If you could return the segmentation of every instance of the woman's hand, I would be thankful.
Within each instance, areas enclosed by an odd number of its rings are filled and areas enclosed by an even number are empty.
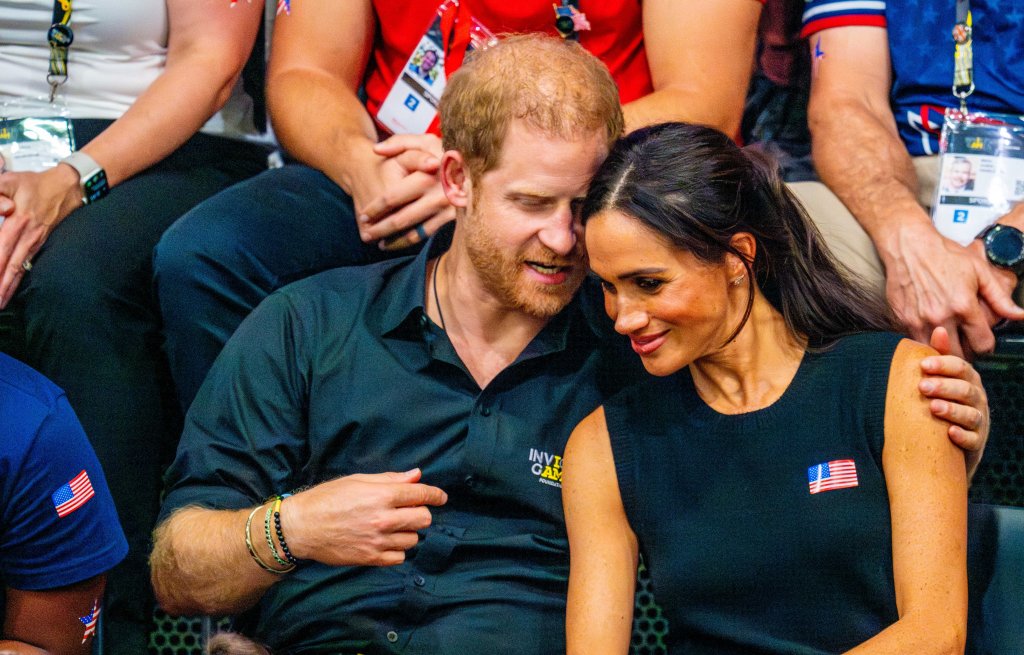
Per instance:
[[[68,165],[59,165],[44,172],[9,172],[0,174],[0,213],[4,218],[0,229],[0,309],[5,308],[23,277],[30,269],[31,261],[55,227],[75,209],[82,205],[82,193],[79,186],[79,174]]]

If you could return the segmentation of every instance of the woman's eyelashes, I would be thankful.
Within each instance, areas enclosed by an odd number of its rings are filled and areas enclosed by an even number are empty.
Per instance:
[[[665,283],[665,281],[661,279],[643,276],[629,278],[627,282],[635,287],[643,293],[652,294],[660,290]],[[601,287],[607,294],[617,294],[617,289],[615,284],[604,279],[599,278]]]
[[[635,277],[632,281],[637,288],[646,293],[653,293],[658,291],[664,283],[664,281],[660,279],[648,277]]]

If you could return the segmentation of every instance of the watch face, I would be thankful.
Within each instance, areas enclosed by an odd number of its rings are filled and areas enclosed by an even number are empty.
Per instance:
[[[1000,226],[992,231],[985,237],[986,249],[989,259],[995,264],[1006,267],[1018,267],[1024,260],[1024,235],[1018,230]]]

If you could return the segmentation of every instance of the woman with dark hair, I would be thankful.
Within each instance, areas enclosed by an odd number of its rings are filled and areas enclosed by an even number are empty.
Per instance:
[[[603,283],[606,310],[653,377],[610,399],[575,429],[566,448],[563,495],[571,552],[567,633],[570,653],[625,653],[629,647],[637,555],[642,552],[669,625],[669,653],[962,653],[966,619],[966,478],[963,455],[946,437],[947,425],[929,415],[927,400],[919,391],[919,361],[931,349],[887,331],[893,326],[888,310],[846,277],[770,166],[711,128],[666,123],[634,133],[617,144],[592,183],[582,211],[591,266]]]

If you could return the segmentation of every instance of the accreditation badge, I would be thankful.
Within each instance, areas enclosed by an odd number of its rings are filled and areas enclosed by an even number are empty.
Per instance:
[[[984,229],[1009,212],[1018,203],[1024,200],[1024,116],[975,112],[967,113],[947,108],[940,140],[940,174],[931,218],[939,232],[950,239],[966,246]]]
[[[69,109],[59,97],[52,102],[46,97],[35,98],[16,98],[0,105],[0,170],[40,172],[55,166],[75,150],[75,139]]]
[[[465,5],[457,0],[447,0],[439,6],[436,14],[403,68],[376,115],[377,122],[391,134],[421,134],[429,132],[438,133],[437,106],[446,85],[447,77],[461,65],[467,51],[476,48],[485,48],[497,42],[497,38],[484,26],[472,17]]]

